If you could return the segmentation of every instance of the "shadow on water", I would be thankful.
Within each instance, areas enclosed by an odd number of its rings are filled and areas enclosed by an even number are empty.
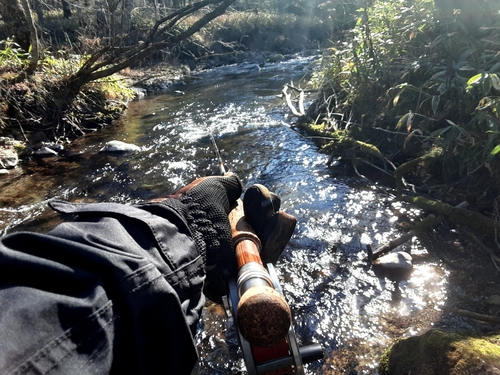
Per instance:
[[[110,201],[130,203],[160,196],[182,186],[198,176],[218,174],[217,161],[208,134],[212,131],[230,170],[239,174],[246,187],[254,183],[263,183],[282,197],[282,209],[298,217],[298,226],[277,267],[283,292],[291,307],[298,339],[305,344],[313,342],[322,344],[330,358],[307,366],[307,374],[333,374],[350,360],[360,374],[376,374],[378,361],[382,352],[397,336],[416,333],[438,319],[441,313],[438,308],[446,299],[447,274],[436,261],[428,260],[416,265],[410,280],[396,283],[376,277],[366,263],[366,245],[376,247],[397,236],[395,211],[406,212],[409,216],[419,214],[393,202],[392,196],[357,181],[339,177],[326,167],[326,156],[319,154],[311,141],[290,128],[287,109],[277,96],[286,82],[299,82],[314,59],[298,58],[279,64],[270,64],[257,71],[239,66],[227,67],[201,73],[197,80],[183,87],[184,95],[170,92],[132,103],[126,116],[111,127],[72,143],[69,156],[57,160],[31,161],[22,166],[23,171],[1,187],[0,223],[4,233],[21,229],[44,230],[58,221],[46,208],[46,201],[57,197],[77,201]],[[208,303],[196,337],[201,359],[192,374],[226,374],[245,373],[233,326],[219,306]],[[134,143],[142,147],[142,151],[135,154],[116,156],[97,153],[105,142],[113,139]],[[417,241],[402,246],[413,254],[427,253]]]

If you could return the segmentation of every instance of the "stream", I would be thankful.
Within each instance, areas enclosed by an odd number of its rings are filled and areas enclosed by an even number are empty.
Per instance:
[[[260,182],[281,196],[283,210],[297,217],[299,225],[276,268],[285,297],[291,307],[295,332],[301,344],[318,343],[323,345],[326,359],[306,365],[306,374],[376,374],[380,355],[399,337],[417,334],[437,322],[443,313],[440,309],[447,297],[447,271],[415,240],[400,247],[416,257],[411,279],[396,283],[376,276],[367,264],[367,244],[374,248],[401,235],[396,227],[397,215],[403,213],[410,217],[420,213],[396,202],[390,192],[352,177],[344,176],[333,167],[326,167],[327,156],[319,153],[313,141],[292,128],[288,109],[278,95],[286,82],[304,86],[315,61],[314,57],[296,57],[283,62],[258,67],[254,64],[228,66],[198,73],[184,86],[130,104],[128,113],[113,125],[70,143],[66,157],[28,161],[1,182],[0,229],[4,234],[23,229],[45,231],[60,220],[46,208],[46,202],[54,197],[76,201],[108,201],[132,203],[164,195],[198,177],[220,173],[209,134],[213,133],[223,158],[230,170],[237,173],[245,186]],[[207,303],[196,337],[201,359],[191,374],[245,374],[245,368],[231,321],[220,306]],[[142,152],[126,155],[106,155],[98,152],[106,142],[115,139],[141,146]]]

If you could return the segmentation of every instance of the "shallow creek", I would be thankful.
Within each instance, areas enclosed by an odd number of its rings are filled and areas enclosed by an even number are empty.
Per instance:
[[[410,216],[418,213],[393,202],[393,196],[351,178],[343,177],[326,167],[327,156],[320,154],[312,141],[292,129],[282,100],[276,97],[285,83],[298,83],[315,61],[311,58],[297,58],[259,68],[254,65],[229,66],[201,73],[176,93],[171,91],[131,103],[128,114],[113,126],[74,142],[69,147],[71,155],[57,160],[49,159],[28,162],[21,167],[22,172],[14,173],[1,185],[0,228],[3,234],[21,229],[44,231],[59,220],[46,209],[46,201],[57,197],[77,201],[96,201],[135,202],[159,196],[182,186],[196,177],[219,173],[209,133],[213,132],[228,168],[239,175],[246,186],[255,183],[263,183],[282,197],[282,208],[299,219],[297,229],[276,268],[284,294],[291,307],[297,336],[300,343],[321,343],[328,359],[307,365],[307,374],[353,373],[376,374],[379,357],[398,336],[415,334],[440,320],[440,307],[447,299],[447,273],[436,260],[425,257],[427,251],[416,241],[402,247],[419,257],[410,280],[395,283],[377,277],[366,264],[367,244],[374,248],[402,234],[395,228],[396,210]],[[245,374],[245,368],[232,326],[220,307],[208,303],[196,337],[201,358],[192,374]],[[134,143],[144,150],[132,155],[112,156],[97,153],[104,143],[113,139]],[[351,366],[358,372],[341,372]]]

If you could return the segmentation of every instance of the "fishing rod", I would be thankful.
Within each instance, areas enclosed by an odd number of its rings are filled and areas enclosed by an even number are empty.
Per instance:
[[[222,298],[227,316],[235,319],[235,325],[239,342],[243,355],[248,375],[269,374],[289,374],[304,375],[304,369],[303,364],[322,359],[324,355],[322,345],[315,344],[299,347],[291,322],[292,318],[290,308],[283,295],[274,266],[270,263],[264,265],[259,254],[262,248],[260,240],[253,229],[245,219],[242,201],[238,199],[236,207],[228,215],[239,270],[237,279],[233,278],[228,283],[229,295]],[[222,157],[212,132],[210,130],[210,137],[218,160],[220,172],[224,175],[226,171]]]
[[[214,147],[215,153],[219,163],[219,164],[220,173],[225,176],[226,172],[224,165],[223,160],[221,156],[220,151],[218,147],[214,136],[211,130],[209,128],[209,133],[213,147]]]

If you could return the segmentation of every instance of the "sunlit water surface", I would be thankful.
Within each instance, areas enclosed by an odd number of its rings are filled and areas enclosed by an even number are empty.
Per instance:
[[[319,153],[314,143],[291,128],[288,110],[277,95],[285,83],[299,84],[314,62],[314,58],[296,58],[280,64],[269,64],[257,71],[254,66],[231,66],[201,73],[195,80],[180,88],[185,94],[169,92],[132,103],[127,115],[115,125],[70,145],[72,156],[58,160],[31,161],[6,185],[2,186],[2,206],[0,210],[0,224],[4,233],[20,229],[44,230],[58,221],[45,207],[48,199],[59,198],[80,201],[112,201],[129,203],[160,196],[182,186],[197,177],[219,173],[209,133],[213,133],[227,166],[239,175],[246,186],[256,183],[264,184],[282,197],[282,209],[298,218],[297,228],[277,267],[281,285],[292,310],[295,332],[300,343],[321,343],[328,359],[307,365],[307,374],[344,373],[337,358],[351,352],[359,374],[376,374],[379,356],[399,335],[414,334],[440,317],[439,307],[446,299],[446,272],[431,260],[417,262],[410,280],[397,283],[377,277],[367,265],[367,245],[374,248],[402,234],[395,229],[395,211],[405,212],[407,208],[395,203],[390,194],[350,178],[340,178],[335,171],[326,167],[326,156]],[[219,306],[207,305],[196,337],[201,359],[192,374],[245,374],[245,369],[232,324]],[[112,138],[140,145],[143,151],[136,154],[118,156],[98,154],[99,149]],[[401,247],[417,255],[425,255],[426,251],[415,241]],[[410,217],[419,213],[409,210],[405,213]]]

